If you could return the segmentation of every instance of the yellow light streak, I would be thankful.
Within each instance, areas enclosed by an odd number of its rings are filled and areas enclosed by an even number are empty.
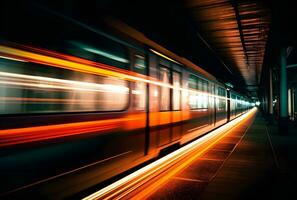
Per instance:
[[[164,58],[173,62],[182,65],[180,63],[168,57],[163,54],[152,49],[149,50],[151,51],[157,55],[158,55]]]

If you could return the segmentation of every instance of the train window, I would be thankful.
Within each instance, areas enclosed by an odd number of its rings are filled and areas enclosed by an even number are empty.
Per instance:
[[[221,110],[225,110],[226,108],[226,104],[227,106],[226,101],[226,99],[222,98],[218,98],[218,108],[216,109]],[[226,97],[226,90],[220,87],[218,87],[217,94],[222,97]]]
[[[180,88],[181,84],[180,85],[181,80],[181,76],[180,73],[173,71],[172,75],[173,81],[173,87],[174,85],[173,94],[173,110],[180,110],[180,108],[181,102],[180,104],[181,98],[181,91],[177,88]]]
[[[218,87],[218,95],[221,96],[225,97],[226,96],[226,92],[225,89],[224,89],[220,87]]]
[[[197,99],[196,101],[197,97],[196,92],[192,91],[190,91],[189,94],[189,105],[191,109],[197,109]]]
[[[231,98],[233,101],[236,100],[236,95],[235,94],[231,94]]]
[[[197,105],[198,103],[197,108],[200,109],[207,109],[208,107],[208,93],[207,95],[208,89],[208,82],[202,79],[198,78],[198,82],[199,88],[200,91],[204,93],[199,93],[198,96],[197,101],[198,99]]]
[[[194,75],[190,75],[189,78],[188,82],[189,88],[193,89],[197,89],[197,81],[195,76]]]
[[[203,90],[204,92],[208,92],[208,82],[204,80],[203,81]]]
[[[236,105],[236,95],[235,94],[231,94],[231,109],[234,110]]]
[[[193,109],[197,109],[197,93],[194,91],[189,91],[189,100],[188,100],[190,108]],[[188,87],[191,89],[197,90],[197,77],[191,74],[189,77],[188,82]]]
[[[135,84],[135,88],[136,89],[132,90],[132,94],[134,95],[134,108],[137,110],[145,110],[146,100],[146,84],[143,82],[136,82]]]
[[[237,98],[236,102],[237,108],[241,108],[240,96],[237,96]]]
[[[133,70],[138,73],[140,73],[146,75],[146,70],[147,70],[145,58],[144,56],[140,55],[136,54],[138,55],[135,55],[134,60],[135,58],[134,63],[134,65]]]
[[[207,81],[193,75],[190,75],[189,80],[189,88],[193,89],[198,90],[197,92],[191,91],[190,90],[189,99],[189,105],[191,109],[207,109],[208,107],[208,93],[207,95],[208,89],[208,83]]]
[[[171,88],[162,86],[161,88],[160,99],[160,110],[162,111],[166,111],[170,110],[170,89]],[[160,68],[160,81],[165,84],[170,84],[170,72],[167,68],[161,67]]]
[[[121,79],[110,77],[86,74],[69,70],[25,62],[10,61],[4,59],[0,59],[0,79],[4,81],[0,85],[0,91],[1,95],[0,104],[0,114],[19,114],[42,113],[84,112],[103,111],[119,111],[127,108],[129,99],[129,87],[127,81]]]
[[[128,55],[128,50],[122,45],[113,41],[104,38],[96,37],[96,39],[101,41],[93,42],[91,46],[87,43],[79,42],[75,41],[71,41],[70,40],[68,49],[69,53],[74,55],[80,57],[97,62],[98,62],[112,66],[121,68],[126,69],[128,69],[130,61]]]
[[[197,78],[197,82],[198,88],[196,88],[200,91],[203,91],[203,83],[201,79],[199,78]]]

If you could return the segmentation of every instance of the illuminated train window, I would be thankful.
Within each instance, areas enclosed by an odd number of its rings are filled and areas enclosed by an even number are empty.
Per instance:
[[[133,100],[133,106],[135,110],[145,110],[146,104],[146,84],[143,82],[135,82],[134,85],[134,90],[132,90],[132,93],[134,97]],[[144,55],[136,54],[134,56],[134,60],[133,71],[137,72],[145,75],[147,70],[147,66],[146,62],[145,57]]]
[[[227,109],[226,106],[227,106],[226,101],[226,99],[224,98],[217,98],[217,110],[222,110],[222,111]],[[217,94],[217,95],[222,97],[226,97],[226,90],[224,88],[220,87],[218,87]]]
[[[235,107],[236,105],[236,95],[235,94],[231,94],[231,102],[230,100],[231,109],[232,111],[236,109]]]
[[[199,94],[198,103],[197,101],[198,107],[198,109],[207,109],[208,107],[208,82],[202,79],[198,78],[198,90],[203,92],[203,94]]]
[[[190,75],[188,81],[189,88],[194,89],[196,90],[197,88],[197,83],[196,76],[192,75]]]
[[[181,74],[177,72],[173,71],[172,76],[173,85],[174,87],[172,97],[173,95],[172,101],[173,99],[173,110],[180,110],[181,104],[181,91],[177,88],[180,88],[181,84]]]
[[[138,54],[134,56],[134,65],[133,70],[138,73],[140,73],[146,75],[147,67],[146,61],[144,56],[142,55],[138,55]]]
[[[165,86],[161,87],[160,98],[160,110],[162,111],[166,111],[170,110],[170,88],[168,87],[163,87]],[[170,73],[169,69],[168,69],[164,67],[160,67],[160,81],[165,84],[170,84]]]
[[[196,90],[198,92],[192,91],[190,91],[189,94],[189,105],[191,109],[207,109],[208,107],[208,83],[207,81],[193,75],[190,75],[188,80],[189,82],[189,88],[192,89]]]
[[[133,102],[134,102],[134,106],[135,110],[145,110],[146,104],[146,84],[143,82],[136,82],[134,83],[135,87],[133,91],[132,89],[132,93],[134,97]]]
[[[176,111],[181,109],[181,90],[179,89],[181,86],[181,73],[177,71],[168,68],[161,65],[159,69],[159,79],[162,83],[170,85],[171,85],[175,88],[171,89],[170,87],[161,86],[160,89],[160,111],[165,111],[174,110]]]
[[[81,73],[63,69],[26,62],[21,62],[4,59],[0,59],[0,114],[51,113],[74,112],[110,111],[119,111],[127,108],[129,99],[129,89],[127,81],[121,79]]]

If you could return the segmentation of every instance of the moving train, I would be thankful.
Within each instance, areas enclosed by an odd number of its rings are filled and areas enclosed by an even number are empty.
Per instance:
[[[1,181],[0,198],[26,196],[63,198],[78,194],[147,161],[157,157],[161,153],[171,148],[185,144],[199,137],[237,117],[251,108],[251,104],[248,98],[232,90],[205,71],[188,60],[173,53],[154,42],[141,33],[122,23],[112,20],[107,23],[108,31],[104,32],[72,19],[53,14],[53,18],[60,18],[51,25],[51,30],[38,26],[45,31],[49,31],[46,36],[55,38],[45,44],[35,45],[16,39],[12,41],[5,38],[1,40],[0,47],[0,172]],[[41,20],[45,24],[50,24],[51,17]],[[62,30],[58,33],[50,32],[52,30]],[[55,34],[59,34],[59,38]]]

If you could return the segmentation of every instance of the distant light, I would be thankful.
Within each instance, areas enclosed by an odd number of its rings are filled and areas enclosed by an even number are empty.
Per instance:
[[[125,63],[129,63],[129,60],[125,59],[120,57],[106,52],[96,49],[85,47],[83,49],[92,53],[94,53],[108,58],[119,62]]]
[[[258,101],[256,101],[255,105],[258,106],[260,105],[260,102]]]

